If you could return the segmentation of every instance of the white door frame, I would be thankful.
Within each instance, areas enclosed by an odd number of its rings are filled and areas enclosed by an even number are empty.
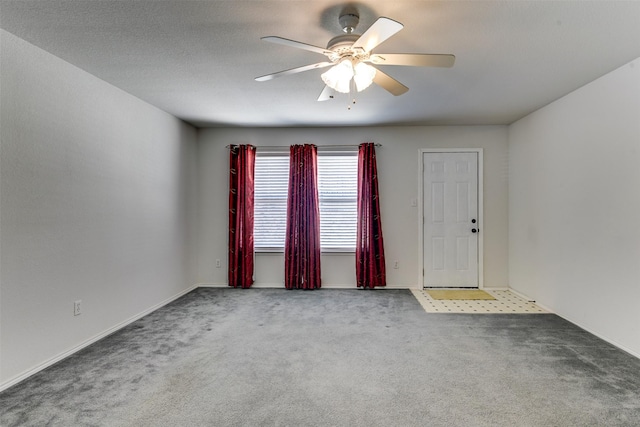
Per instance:
[[[464,149],[460,148],[438,149],[429,149],[419,149],[419,175],[418,179],[419,183],[418,201],[419,213],[419,246],[418,250],[419,256],[418,289],[423,289],[424,279],[424,204],[423,196],[424,194],[424,164],[423,157],[424,153],[478,153],[478,229],[480,230],[478,234],[478,288],[483,290],[484,286],[483,251],[484,250],[483,239],[484,230],[483,223],[483,203],[484,199],[483,194],[483,148],[478,148]]]

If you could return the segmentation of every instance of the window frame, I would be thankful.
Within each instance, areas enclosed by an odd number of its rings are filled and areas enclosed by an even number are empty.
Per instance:
[[[326,225],[323,227],[322,212],[323,202],[327,200],[331,200],[335,203],[342,203],[339,197],[323,197],[321,181],[321,162],[320,157],[329,157],[346,156],[354,158],[353,185],[351,191],[352,195],[346,203],[352,203],[353,233],[353,246],[321,246],[321,253],[355,253],[357,226],[357,183],[358,151],[357,147],[333,147],[325,149],[318,147],[318,188],[320,215],[321,243],[323,242],[322,233],[323,228],[326,230]],[[256,235],[257,210],[256,208],[258,197],[254,197],[254,251],[257,253],[284,253],[284,243],[280,246],[257,246],[255,237]],[[289,147],[263,149],[257,148],[256,155],[256,167],[260,161],[258,157],[286,157],[289,161]],[[286,201],[288,194],[288,189],[283,200],[286,207]],[[257,181],[257,173],[254,177],[254,186]],[[287,218],[283,218],[285,225]],[[287,183],[288,181],[288,168],[287,170]]]

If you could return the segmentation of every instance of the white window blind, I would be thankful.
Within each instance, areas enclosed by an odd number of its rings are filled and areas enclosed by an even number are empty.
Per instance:
[[[354,251],[356,239],[357,211],[357,152],[348,152],[337,154],[329,154],[319,153],[318,158],[318,172],[320,207],[321,246],[323,251]]]
[[[320,207],[321,250],[325,252],[355,251],[357,212],[357,151],[346,152],[318,152],[318,183]],[[289,164],[289,153],[262,153],[258,150],[255,165],[255,180],[254,245],[257,252],[283,251],[286,223]]]
[[[256,154],[254,176],[254,248],[258,251],[282,251],[284,247],[286,225],[289,165],[289,154],[262,154],[257,150]]]

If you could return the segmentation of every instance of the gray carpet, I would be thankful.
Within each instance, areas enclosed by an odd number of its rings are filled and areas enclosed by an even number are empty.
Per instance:
[[[0,394],[0,426],[13,426],[583,426],[640,426],[640,361],[554,315],[454,315],[426,314],[408,290],[337,290],[291,291],[272,289],[245,290],[200,288],[116,333]]]

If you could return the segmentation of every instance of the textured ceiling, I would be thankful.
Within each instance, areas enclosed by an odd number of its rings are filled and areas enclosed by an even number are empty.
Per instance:
[[[332,1],[64,1],[0,0],[0,27],[134,95],[178,117],[200,126],[332,126],[470,124],[508,124],[640,56],[640,1],[370,1],[345,3]],[[356,8],[360,15],[360,33],[382,15],[403,23],[405,28],[373,51],[380,53],[453,53],[456,57],[454,68],[380,67],[410,88],[409,92],[396,98],[376,85],[357,95],[356,106],[348,111],[346,94],[326,102],[315,101],[324,86],[318,69],[265,82],[255,82],[254,77],[325,60],[323,55],[261,41],[262,36],[275,35],[324,47],[330,38],[341,33],[337,19],[346,4]]]

